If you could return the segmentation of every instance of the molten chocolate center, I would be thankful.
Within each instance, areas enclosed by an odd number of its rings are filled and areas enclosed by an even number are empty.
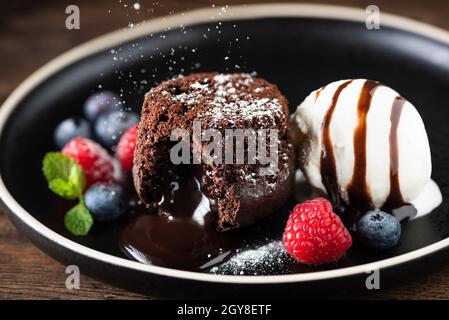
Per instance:
[[[129,256],[144,263],[188,270],[206,269],[223,261],[231,255],[235,246],[230,235],[216,231],[216,218],[211,209],[211,205],[215,202],[205,194],[202,187],[202,177],[198,170],[186,166],[176,174],[171,174],[169,179],[161,186],[162,198],[157,208],[152,209],[140,208],[139,213],[135,219],[123,232],[120,242],[121,249]]]

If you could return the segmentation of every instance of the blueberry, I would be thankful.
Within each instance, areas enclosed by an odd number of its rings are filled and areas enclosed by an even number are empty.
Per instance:
[[[357,233],[360,240],[365,246],[375,250],[385,250],[394,247],[399,241],[401,234],[401,226],[397,219],[393,215],[380,211],[369,211],[357,222]]]
[[[100,221],[109,221],[117,218],[124,214],[128,206],[128,199],[124,190],[120,185],[111,183],[110,184],[98,183],[91,186],[86,192],[84,196],[85,205],[88,208],[95,220]]]
[[[119,96],[114,93],[110,91],[103,91],[90,95],[85,102],[84,107],[84,111],[85,115],[88,120],[93,121],[103,112],[109,110],[119,110],[121,107],[121,100]]]
[[[98,139],[104,146],[108,148],[113,149],[119,141],[123,133],[128,129],[139,122],[139,118],[138,115],[132,112],[124,111],[112,111],[101,114],[96,120],[94,128],[96,135]]]
[[[68,118],[58,124],[54,131],[54,141],[58,148],[62,148],[71,140],[76,137],[91,138],[92,135],[89,123],[85,120],[80,118]]]

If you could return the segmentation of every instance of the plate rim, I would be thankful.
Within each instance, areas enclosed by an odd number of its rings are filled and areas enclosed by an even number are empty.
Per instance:
[[[0,138],[3,133],[5,124],[15,108],[30,91],[43,81],[63,68],[80,60],[101,51],[149,34],[162,31],[165,29],[179,27],[179,25],[190,26],[212,21],[218,22],[222,21],[245,20],[280,17],[294,17],[341,20],[359,22],[365,22],[367,11],[358,8],[342,6],[314,4],[270,3],[261,4],[229,6],[224,12],[219,8],[204,8],[145,21],[132,28],[113,31],[83,43],[51,60],[28,77],[11,93],[0,108]],[[346,277],[389,268],[427,256],[449,247],[449,237],[419,249],[390,258],[355,266],[324,271],[320,271],[297,274],[256,276],[252,275],[219,275],[180,270],[144,264],[127,259],[118,257],[84,246],[57,233],[44,225],[36,219],[19,204],[7,190],[0,171],[0,197],[6,210],[12,214],[36,233],[65,249],[101,262],[156,275],[195,281],[224,283],[231,284],[265,284],[307,282]],[[399,16],[381,12],[381,27],[386,26],[416,34],[440,42],[449,46],[449,31],[421,22]]]

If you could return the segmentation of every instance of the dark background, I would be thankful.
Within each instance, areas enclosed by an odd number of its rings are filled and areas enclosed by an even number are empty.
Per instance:
[[[42,65],[61,53],[79,44],[109,31],[125,27],[130,24],[164,15],[177,13],[203,7],[258,3],[275,1],[207,1],[183,0],[138,1],[142,7],[138,12],[131,7],[136,1],[103,0],[59,1],[19,1],[0,1],[0,103],[2,103],[15,87],[31,73]],[[45,298],[91,298],[95,299],[112,298],[158,298],[147,297],[117,289],[84,276],[81,277],[81,290],[70,291],[65,288],[65,267],[43,254],[24,237],[19,235],[0,209],[0,298],[18,298],[22,299]],[[416,0],[394,0],[372,1],[340,0],[316,1],[310,0],[309,3],[323,3],[365,7],[371,4],[378,5],[381,11],[397,14],[445,28],[449,30],[449,0],[420,1]],[[432,298],[449,299],[449,262],[422,277],[392,289],[384,289],[374,292],[367,292],[363,298],[386,299],[397,299],[410,298],[415,299]],[[65,9],[70,3],[80,6],[81,30],[66,30],[65,25]]]

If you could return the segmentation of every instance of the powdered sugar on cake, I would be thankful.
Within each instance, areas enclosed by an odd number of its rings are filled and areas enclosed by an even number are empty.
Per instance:
[[[197,104],[201,101],[205,101],[211,108],[198,115],[201,118],[208,118],[211,125],[217,125],[225,120],[228,125],[238,120],[244,120],[254,124],[258,124],[265,127],[276,126],[275,119],[284,117],[280,101],[276,98],[271,99],[264,97],[256,97],[266,89],[262,87],[250,88],[254,81],[251,75],[247,74],[217,74],[212,79],[206,78],[190,84],[189,92],[182,92],[173,96],[172,99],[195,108],[195,104]],[[244,92],[240,90],[246,88]]]

